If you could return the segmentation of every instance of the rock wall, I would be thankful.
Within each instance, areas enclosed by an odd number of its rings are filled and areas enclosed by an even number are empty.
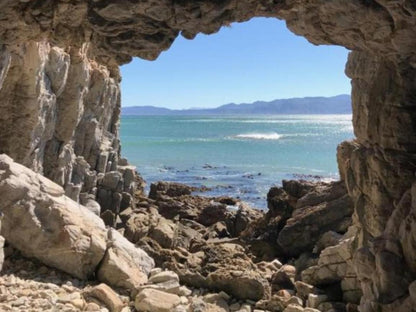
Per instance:
[[[70,47],[62,48],[52,45],[46,41],[30,42],[19,45],[3,47],[0,58],[0,99],[0,109],[2,113],[0,117],[0,152],[8,154],[20,163],[42,174],[65,188],[67,196],[88,206],[99,214],[100,210],[95,200],[99,202],[104,210],[111,208],[117,213],[120,205],[129,205],[133,193],[137,186],[141,187],[141,180],[136,176],[134,167],[128,165],[127,161],[120,158],[120,149],[118,129],[119,123],[120,97],[119,77],[116,70],[112,75],[107,67],[99,64],[88,58],[89,44],[85,43],[79,48]]]
[[[121,205],[126,205],[134,188],[132,169],[120,160],[118,129],[120,99],[118,66],[131,60],[132,55],[152,60],[169,47],[179,33],[190,40],[199,32],[209,34],[234,21],[244,21],[256,16],[276,17],[287,20],[288,28],[315,44],[335,44],[352,49],[345,72],[352,80],[353,121],[356,141],[340,144],[338,156],[341,176],[345,179],[349,193],[354,203],[354,225],[358,230],[355,236],[353,263],[363,292],[361,311],[408,311],[409,304],[415,304],[416,196],[415,160],[416,144],[416,6],[412,0],[391,1],[387,0],[262,0],[146,1],[124,0],[120,1],[100,0],[87,2],[74,0],[20,1],[0,0],[0,153],[4,153],[65,187],[67,195],[87,205],[90,199],[97,199],[102,205],[115,210]]]

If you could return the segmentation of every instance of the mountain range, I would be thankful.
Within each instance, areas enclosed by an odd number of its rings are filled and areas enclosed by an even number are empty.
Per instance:
[[[232,103],[223,105],[216,108],[202,108],[182,109],[178,110],[152,106],[134,106],[122,108],[122,115],[218,115],[227,114],[231,115],[260,114],[351,114],[351,96],[344,94],[331,97],[306,97],[300,98],[278,99],[269,102],[263,101],[257,101],[253,103],[248,103],[238,104]]]

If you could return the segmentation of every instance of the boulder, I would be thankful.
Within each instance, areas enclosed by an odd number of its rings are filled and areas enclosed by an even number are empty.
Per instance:
[[[320,185],[313,191],[308,193],[296,201],[296,208],[291,217],[287,221],[285,225],[278,235],[277,242],[287,256],[297,256],[308,250],[312,250],[315,244],[324,233],[330,230],[343,233],[346,232],[347,228],[351,221],[351,217],[353,210],[353,205],[343,182],[335,182],[324,185]]]
[[[150,187],[149,198],[153,199],[157,199],[160,195],[166,195],[169,197],[178,197],[184,195],[190,195],[194,189],[194,188],[184,184],[172,182],[166,182],[160,181],[156,183],[152,183]]]
[[[85,279],[93,275],[104,255],[107,247],[107,233],[103,221],[91,211],[64,195],[64,191],[61,187],[40,175],[21,165],[16,163],[9,157],[3,154],[0,158],[0,193],[2,197],[0,204],[0,210],[4,215],[1,232],[7,241],[26,256],[35,258],[48,265],[59,269],[79,278]]]
[[[148,283],[136,289],[138,294],[143,289],[149,288],[158,290],[173,294],[180,295],[185,289],[180,287],[178,275],[172,271],[162,271],[157,273],[153,273],[155,269],[150,273],[150,277]]]
[[[144,289],[136,296],[135,301],[135,307],[138,311],[161,312],[170,312],[177,306],[181,303],[180,297],[176,295],[153,289]]]
[[[91,297],[96,299],[101,302],[105,304],[105,305],[110,311],[111,312],[119,312],[123,309],[124,305],[120,298],[118,296],[108,285],[104,284],[100,284],[84,292],[84,296]]]
[[[272,290],[273,291],[277,291],[281,289],[294,289],[293,277],[291,278],[290,274],[287,273],[284,269],[280,269],[280,270],[273,274],[271,278]]]
[[[98,278],[109,285],[131,289],[147,281],[147,275],[154,265],[153,260],[142,250],[136,247],[114,229],[107,230],[102,220],[88,209],[65,196],[64,191],[61,187],[40,175],[23,166],[13,162],[11,158],[5,155],[0,155],[0,191],[2,198],[0,205],[0,210],[4,215],[1,232],[7,241],[26,256],[35,258],[43,263],[66,272],[81,279],[86,279],[98,273]]]
[[[106,251],[105,255],[98,270],[97,275],[99,280],[108,284],[122,288],[133,289],[147,282],[147,277],[154,265],[153,259],[147,255],[144,251],[136,247],[119,233],[113,229],[109,229],[109,246]]]
[[[224,267],[223,269],[219,269],[207,276],[207,281],[209,288],[214,289],[223,290],[235,297],[241,299],[259,300],[267,295],[270,290],[267,281],[258,273],[254,271],[244,271],[237,268],[233,269],[230,267]]]

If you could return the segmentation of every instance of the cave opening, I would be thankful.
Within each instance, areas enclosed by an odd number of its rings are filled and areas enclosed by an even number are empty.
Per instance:
[[[259,208],[265,208],[267,192],[271,185],[279,184],[282,179],[299,179],[326,180],[337,179],[336,146],[341,142],[354,137],[351,124],[350,82],[344,73],[348,50],[335,46],[316,46],[290,32],[283,21],[273,18],[254,18],[244,23],[234,23],[212,35],[199,35],[191,41],[178,36],[170,49],[153,62],[137,59],[121,68],[123,79],[121,86],[122,94],[121,140],[122,152],[138,169],[148,183],[165,180],[185,183],[197,187],[204,186],[203,193],[209,195],[219,195],[228,194],[245,200]],[[263,111],[241,112],[233,104],[252,103],[264,106]],[[283,99],[280,110],[275,112],[266,107],[278,99]],[[208,110],[229,103],[234,103],[222,110],[212,111]]]

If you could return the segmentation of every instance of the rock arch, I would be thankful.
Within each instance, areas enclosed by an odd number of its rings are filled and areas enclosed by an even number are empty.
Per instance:
[[[128,197],[135,185],[125,160],[120,159],[118,128],[120,106],[119,65],[130,61],[132,56],[153,59],[168,48],[179,34],[191,40],[198,33],[214,33],[231,22],[242,22],[256,16],[272,17],[286,20],[289,29],[316,44],[342,45],[351,50],[345,72],[352,80],[353,121],[356,141],[342,143],[338,150],[339,167],[355,205],[354,226],[358,229],[354,264],[363,290],[362,311],[378,311],[379,307],[387,311],[408,311],[416,302],[416,153],[416,6],[412,0],[197,0],[148,0],[89,0],[34,0],[0,0],[0,151],[64,186],[71,197],[87,201],[89,195],[110,199],[118,206]],[[106,177],[106,169],[119,170],[119,175]]]

